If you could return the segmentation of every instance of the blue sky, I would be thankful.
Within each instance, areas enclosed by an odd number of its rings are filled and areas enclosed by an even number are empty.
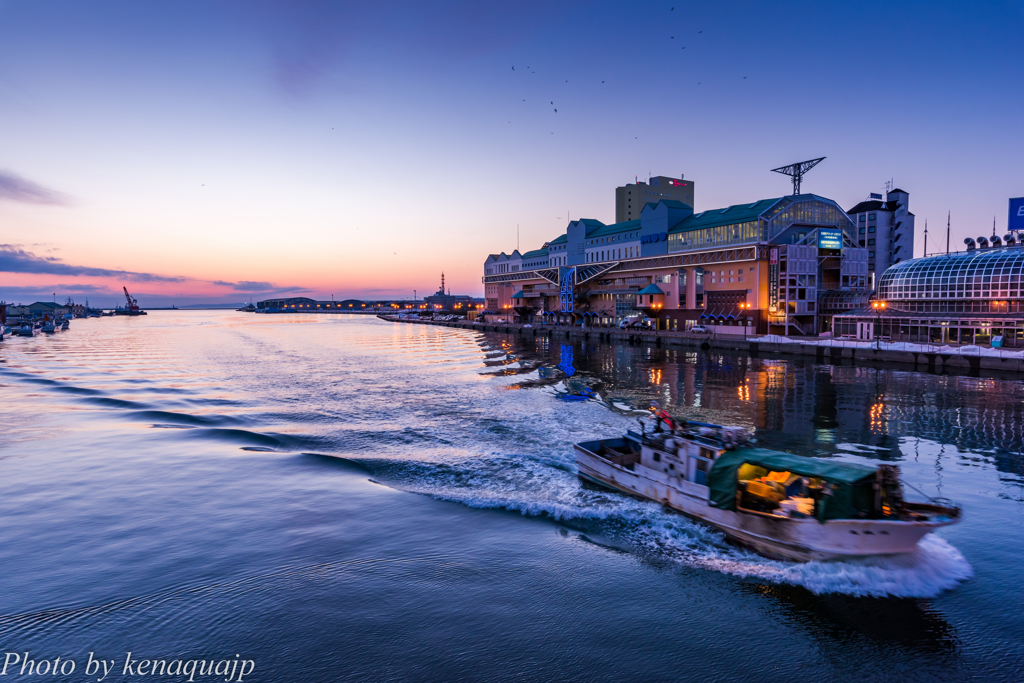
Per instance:
[[[675,2],[367,3],[325,2],[0,2],[0,265],[0,298],[22,302],[51,292],[113,303],[125,280],[144,304],[234,301],[288,291],[318,297],[386,297],[434,290],[442,269],[454,291],[478,294],[484,255],[514,248],[518,224],[524,250],[561,234],[569,217],[613,221],[614,187],[647,174],[680,175],[695,180],[697,211],[788,193],[788,181],[768,169],[805,158],[829,157],[808,175],[804,188],[850,207],[891,180],[908,192],[921,229],[942,230],[952,210],[954,242],[1005,227],[1007,197],[1023,195],[1024,2],[954,3]]]

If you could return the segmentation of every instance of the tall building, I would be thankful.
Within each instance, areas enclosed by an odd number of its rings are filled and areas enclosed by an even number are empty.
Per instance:
[[[694,207],[694,184],[693,180],[678,179],[660,176],[650,178],[647,183],[639,182],[616,188],[616,200],[615,223],[621,223],[633,220],[639,220],[641,211],[647,203],[657,204],[660,200],[676,200],[692,208]]]
[[[858,204],[847,212],[857,225],[858,246],[868,249],[868,263],[872,289],[883,272],[892,265],[913,258],[915,217],[909,210],[909,194],[899,189],[895,189],[887,193],[885,198],[880,194],[871,194],[869,199]]]

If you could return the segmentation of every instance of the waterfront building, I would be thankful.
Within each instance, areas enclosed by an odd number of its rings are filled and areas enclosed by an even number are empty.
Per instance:
[[[692,180],[678,179],[662,176],[650,177],[647,183],[639,182],[616,188],[615,197],[615,223],[621,223],[632,220],[638,220],[643,207],[648,203],[656,203],[661,200],[670,199],[679,201],[691,207],[695,206],[694,199],[694,184]]]
[[[269,299],[257,302],[256,307],[257,311],[266,312],[301,312],[362,310],[368,307],[366,302],[360,300],[350,299],[336,302],[331,300],[319,301],[306,297],[290,297],[286,298]]]
[[[685,329],[697,323],[728,333],[765,332],[793,335],[814,335],[830,329],[832,308],[823,309],[818,301],[845,297],[844,311],[869,299],[868,249],[857,245],[855,223],[834,201],[816,195],[804,194],[756,201],[695,214],[691,206],[671,198],[645,204],[638,219],[607,225],[590,218],[570,222],[565,232],[535,252],[489,255],[484,263],[485,317],[498,321],[551,321],[610,325],[636,315],[652,318],[660,329]]]
[[[857,226],[857,243],[868,250],[868,266],[872,289],[876,285],[877,277],[892,265],[913,258],[915,221],[915,215],[909,212],[909,193],[899,189],[895,189],[888,192],[884,198],[881,194],[872,193],[867,201],[860,202],[847,212]]]
[[[439,290],[434,294],[424,297],[424,301],[430,310],[458,311],[463,310],[467,310],[472,301],[472,297],[468,295],[452,295],[450,290],[446,292],[445,287],[444,274],[442,271],[441,276],[441,281]]]
[[[967,251],[902,261],[886,270],[880,277],[875,298],[884,308],[865,306],[835,316],[835,335],[867,340],[881,339],[896,341],[991,345],[1024,347],[1024,248],[1007,235],[1008,246],[999,245],[974,248],[974,240],[969,240]]]
[[[9,305],[7,311],[8,315],[15,317],[25,316],[32,317],[39,317],[48,316],[52,318],[62,317],[72,312],[71,306],[52,302],[37,302],[27,305]]]

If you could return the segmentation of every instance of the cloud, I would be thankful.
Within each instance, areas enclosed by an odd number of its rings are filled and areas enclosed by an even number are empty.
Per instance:
[[[277,289],[273,283],[260,281],[244,281],[232,282],[220,280],[214,280],[212,284],[229,287],[237,291],[246,292],[257,292],[268,291]],[[291,288],[288,291],[295,289]]]
[[[8,171],[0,171],[0,200],[7,200],[35,204],[61,206],[71,205],[71,200],[67,195],[50,189]]]
[[[185,282],[190,278],[136,272],[114,269],[99,268],[69,264],[56,257],[48,256],[40,256],[22,249],[20,245],[0,244],[0,272],[97,277],[119,277],[135,282]]]
[[[137,283],[205,283],[228,288],[240,294],[267,296],[279,296],[301,292],[309,292],[308,288],[295,286],[277,286],[273,283],[264,281],[241,281],[207,280],[178,276],[168,276],[156,274],[69,264],[56,257],[39,255],[26,250],[19,244],[0,244],[0,272],[81,277],[102,277]],[[26,287],[0,287],[0,292],[7,297],[33,297],[44,300],[57,291],[61,296],[87,294],[112,296],[118,300],[121,295],[120,286],[81,283]],[[146,298],[163,302],[201,301],[207,302],[218,295],[203,294],[197,295],[151,294]]]

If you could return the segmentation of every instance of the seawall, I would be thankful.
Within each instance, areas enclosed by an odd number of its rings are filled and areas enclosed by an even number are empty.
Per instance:
[[[903,351],[846,346],[840,341],[815,345],[810,344],[746,340],[741,337],[647,330],[630,330],[599,328],[592,329],[547,325],[527,327],[521,324],[503,323],[450,322],[427,320],[415,320],[387,315],[378,315],[380,319],[400,323],[435,325],[507,334],[522,337],[547,337],[551,339],[584,340],[648,344],[661,347],[719,349],[745,352],[752,356],[786,355],[812,357],[818,362],[858,364],[895,363],[933,372],[940,372],[945,369],[970,372],[984,370],[1024,373],[1024,358],[1004,357],[964,353]]]

